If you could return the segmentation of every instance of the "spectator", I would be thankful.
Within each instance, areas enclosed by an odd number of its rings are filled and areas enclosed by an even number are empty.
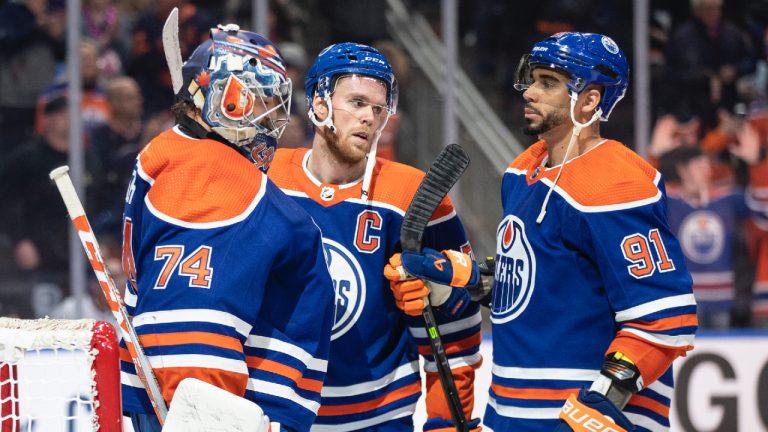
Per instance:
[[[67,293],[67,280],[69,260],[68,236],[69,226],[64,205],[55,188],[50,183],[48,175],[51,170],[67,163],[69,143],[68,134],[69,130],[67,102],[63,96],[47,102],[43,111],[43,133],[4,159],[0,168],[0,202],[4,203],[1,210],[5,221],[4,227],[12,241],[16,268],[33,284],[47,283],[45,292],[58,292],[58,298]]]
[[[5,154],[32,137],[35,106],[35,101],[39,93],[53,80],[57,66],[64,59],[65,49],[63,37],[65,16],[61,3],[43,0],[27,0],[16,2],[4,2],[0,7],[0,128],[3,132],[0,136],[0,148]]]
[[[97,66],[103,77],[108,78],[114,76],[122,71],[122,62],[118,53],[122,51],[122,44],[119,38],[121,26],[117,7],[112,0],[83,0],[83,36],[94,41],[98,50]]]
[[[686,264],[693,278],[694,290],[698,306],[700,328],[723,329],[732,326],[744,327],[750,324],[750,307],[754,274],[754,263],[748,253],[745,232],[745,222],[752,216],[744,190],[731,184],[716,186],[712,183],[710,159],[698,146],[680,146],[661,157],[662,174],[670,181],[667,207],[670,227],[680,241],[686,260]],[[768,212],[761,216],[767,218]]]
[[[688,92],[688,84],[705,81],[709,82],[709,91],[710,103],[716,106],[731,107],[738,101],[736,83],[738,79],[754,72],[756,61],[751,43],[747,35],[731,23],[722,18],[722,0],[691,0],[692,18],[679,26],[672,34],[667,47],[667,79],[676,84],[676,88],[683,93]]]
[[[152,3],[152,7],[138,20],[133,30],[133,39],[131,52],[127,68],[127,73],[138,81],[145,102],[144,111],[149,115],[165,110],[173,101],[172,95],[174,94],[162,44],[162,28],[171,10],[175,7],[179,7],[179,41],[182,58],[188,58],[194,48],[208,38],[209,29],[217,25],[207,12],[184,0],[159,0]]]
[[[83,129],[86,143],[90,142],[90,135],[94,128],[106,123],[110,110],[102,84],[102,79],[97,65],[98,59],[98,48],[92,40],[82,40],[80,47],[80,66],[82,85],[81,113],[83,122]],[[67,95],[69,83],[66,77],[62,77],[44,90],[38,99],[35,120],[35,130],[37,134],[42,134],[42,112],[46,103],[57,98]]]
[[[119,77],[111,80],[107,86],[106,95],[111,111],[111,115],[107,123],[95,128],[91,134],[92,144],[89,149],[93,156],[94,167],[92,171],[93,183],[92,194],[89,207],[93,212],[93,229],[98,232],[105,230],[115,235],[120,235],[121,217],[124,205],[124,193],[129,182],[135,158],[144,142],[142,138],[144,130],[142,122],[143,100],[139,87],[135,80],[129,77]]]
[[[87,288],[81,304],[82,308],[78,315],[77,298],[73,295],[67,297],[51,311],[50,317],[58,319],[81,319],[86,318],[110,322],[117,329],[118,325],[110,309],[98,280],[93,273],[89,271],[89,277],[87,283]],[[120,242],[115,237],[107,236],[100,239],[100,245],[104,262],[118,289],[123,294],[126,285],[127,279],[122,269],[121,251]]]

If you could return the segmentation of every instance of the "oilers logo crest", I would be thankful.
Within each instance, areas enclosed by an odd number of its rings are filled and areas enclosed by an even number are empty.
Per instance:
[[[683,220],[679,229],[679,240],[687,258],[696,263],[701,264],[710,264],[714,262],[722,255],[725,241],[725,236],[724,225],[722,221],[714,212],[706,210],[702,210],[691,213]]]
[[[353,255],[341,244],[329,239],[323,238],[323,242],[327,267],[332,278],[335,292],[335,316],[331,339],[334,340],[342,336],[352,328],[361,315],[364,306],[366,294],[366,286],[361,267]]]
[[[491,321],[496,324],[504,323],[512,320],[519,316],[526,308],[534,291],[536,268],[536,262],[529,242],[525,234],[524,223],[518,218],[512,215],[508,215],[502,221],[497,230],[496,268],[491,307]]]

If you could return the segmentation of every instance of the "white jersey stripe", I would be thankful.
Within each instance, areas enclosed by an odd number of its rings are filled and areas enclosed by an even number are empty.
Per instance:
[[[249,347],[265,349],[289,355],[299,360],[306,365],[310,369],[324,373],[327,371],[327,360],[324,360],[315,358],[303,349],[297,346],[277,339],[254,335],[249,335],[245,345]]]
[[[672,400],[674,391],[672,387],[665,384],[657,380],[650,384],[647,388],[657,393],[662,396]]]
[[[136,388],[145,389],[143,384],[137,375],[121,371],[120,374],[120,380],[122,384],[132,387]]]
[[[646,416],[633,413],[626,412],[624,413],[627,418],[633,425],[642,427],[647,429],[653,432],[667,432],[669,429],[651,418]]]
[[[124,303],[128,306],[132,307],[136,307],[137,301],[137,296],[130,291],[129,289],[125,289],[124,294]]]
[[[346,386],[323,386],[321,393],[323,398],[356,396],[376,391],[389,385],[393,382],[407,376],[419,374],[419,361],[414,361],[400,366],[390,373],[379,379]]]
[[[631,333],[636,335],[643,339],[659,345],[675,347],[681,347],[692,346],[694,341],[694,334],[672,335],[666,335],[655,333],[646,332],[635,328],[627,327],[623,327],[620,331]]]
[[[562,408],[541,408],[521,407],[499,404],[494,397],[489,397],[488,405],[501,416],[505,417],[527,419],[557,419]]]
[[[134,327],[138,328],[144,325],[177,323],[186,322],[202,322],[225,325],[233,328],[244,337],[247,337],[252,327],[251,325],[232,314],[218,310],[206,309],[177,309],[164,311],[146,312],[135,316],[132,320]]]
[[[251,391],[279,397],[286,399],[301,406],[314,413],[318,411],[320,404],[312,400],[304,398],[298,394],[291,388],[287,386],[266,381],[249,378],[246,389]]]
[[[448,359],[449,365],[451,369],[468,366],[472,366],[477,364],[481,361],[482,357],[481,353],[479,352],[472,355],[463,357],[453,358]],[[428,372],[437,372],[436,362],[432,361],[425,361],[424,370]]]
[[[493,375],[503,378],[516,379],[545,380],[589,381],[593,381],[597,379],[599,375],[599,369],[540,368],[504,367],[494,364],[492,368]]]
[[[215,369],[247,375],[248,375],[248,369],[245,361],[225,358],[213,355],[195,354],[180,354],[174,355],[147,356],[153,369],[173,368],[177,367],[190,368],[200,368]]]
[[[680,294],[682,295],[672,296],[656,300],[627,309],[619,311],[615,314],[615,320],[618,322],[623,322],[639,318],[662,310],[685,306],[693,306],[696,304],[695,299],[693,294]]]
[[[440,325],[438,327],[440,334],[444,336],[462,331],[477,325],[481,323],[482,317],[479,312],[471,316],[457,321],[456,321]],[[427,338],[426,328],[422,327],[409,327],[409,330],[412,336],[416,338]]]
[[[343,432],[359,430],[363,430],[371,426],[377,425],[384,422],[412,415],[415,410],[415,404],[411,404],[379,415],[368,419],[346,423],[329,425],[327,424],[314,424],[310,429],[311,432]]]

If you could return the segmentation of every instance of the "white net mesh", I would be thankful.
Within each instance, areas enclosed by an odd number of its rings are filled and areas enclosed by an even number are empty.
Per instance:
[[[100,429],[94,413],[98,401],[94,390],[95,376],[91,366],[98,351],[91,349],[94,320],[24,320],[0,318],[0,410],[1,432],[30,432],[37,431],[54,432],[95,431]]]

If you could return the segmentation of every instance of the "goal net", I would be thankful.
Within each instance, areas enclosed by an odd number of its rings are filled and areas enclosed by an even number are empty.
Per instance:
[[[118,358],[119,354],[115,331],[111,324],[103,321],[85,320],[55,320],[49,319],[25,320],[0,317],[0,432],[120,432],[122,423]]]

